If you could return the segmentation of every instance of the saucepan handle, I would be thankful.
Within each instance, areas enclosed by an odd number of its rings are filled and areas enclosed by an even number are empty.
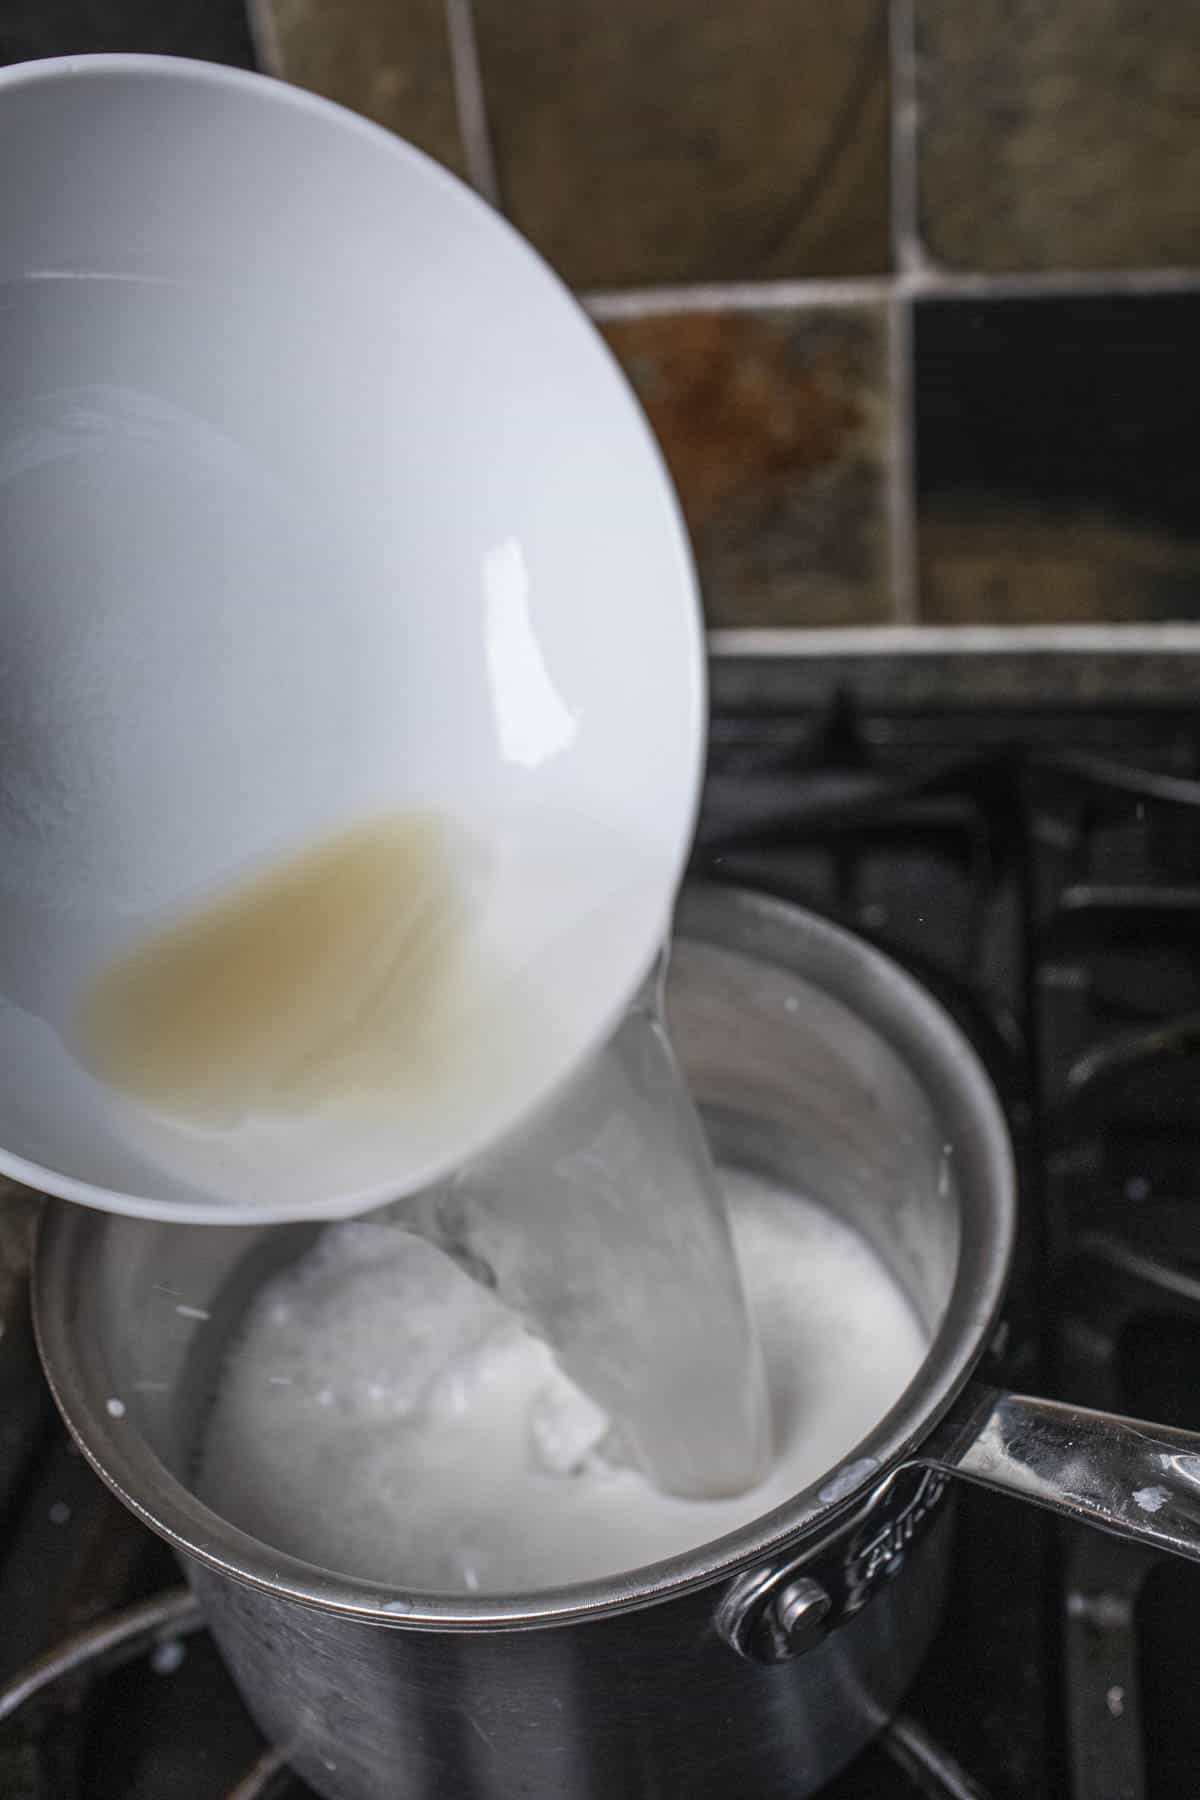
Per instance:
[[[1200,1434],[973,1384],[967,1387],[915,1459],[937,1470],[1028,1501],[1122,1537],[1200,1561]]]

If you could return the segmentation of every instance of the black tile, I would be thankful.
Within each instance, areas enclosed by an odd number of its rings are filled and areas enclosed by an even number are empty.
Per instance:
[[[1200,367],[1194,351],[1200,326],[1200,295],[1143,296],[921,303],[915,321],[917,469],[923,613],[928,618],[950,621],[1143,620],[1200,618]]]
[[[0,10],[0,63],[66,55],[106,52],[136,52],[175,55],[248,67],[256,62],[244,5],[238,0],[9,0]]]

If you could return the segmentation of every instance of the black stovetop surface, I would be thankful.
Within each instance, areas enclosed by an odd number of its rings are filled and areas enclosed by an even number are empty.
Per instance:
[[[1009,697],[886,696],[806,679],[792,695],[775,676],[767,700],[741,705],[718,692],[695,872],[770,889],[849,924],[913,969],[966,1028],[993,1076],[1012,1125],[1021,1176],[1021,1230],[1010,1302],[987,1372],[996,1382],[1183,1425],[1200,1423],[1200,721],[1187,693],[1129,705],[1104,697],[1046,705]],[[1200,1646],[1200,1567],[1153,1556],[974,1489],[961,1494],[949,1616],[897,1722],[822,1796],[830,1800],[1191,1800],[1200,1792],[1200,1718],[1191,1680]],[[246,1776],[263,1749],[206,1637],[166,1635],[153,1651],[100,1676],[87,1669],[50,1688],[0,1729],[1,1800],[206,1800],[263,1793],[294,1800],[306,1792],[288,1774]],[[71,1630],[178,1581],[169,1556],[102,1490],[55,1426],[20,1320],[0,1340],[0,1683]]]

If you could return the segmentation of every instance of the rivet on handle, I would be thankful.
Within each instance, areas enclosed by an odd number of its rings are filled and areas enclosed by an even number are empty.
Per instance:
[[[794,1565],[783,1569],[752,1572],[732,1583],[714,1619],[719,1632],[736,1652],[747,1660],[767,1664],[784,1663],[810,1649],[825,1635],[833,1601],[818,1581],[797,1572]]]

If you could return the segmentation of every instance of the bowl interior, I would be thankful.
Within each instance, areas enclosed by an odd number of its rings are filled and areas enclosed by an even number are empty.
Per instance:
[[[572,298],[523,241],[467,189],[414,150],[338,108],[264,79],[168,59],[97,57],[0,73],[0,162],[23,173],[0,192],[0,935],[0,1166],[54,1192],[119,1208],[201,1219],[234,1205],[263,1219],[359,1205],[428,1180],[519,1114],[604,1033],[654,954],[690,835],[702,752],[704,699],[700,626],[687,543],[658,453],[618,368]],[[212,1144],[121,1105],[64,1050],[81,987],[102,960],[245,874],[372,814],[412,809],[442,814],[482,855],[488,877],[472,890],[471,932],[497,979],[474,1029],[536,985],[539,1016],[519,1052],[476,1069],[433,1118],[416,1111],[351,1145],[332,1128],[259,1127]]]

